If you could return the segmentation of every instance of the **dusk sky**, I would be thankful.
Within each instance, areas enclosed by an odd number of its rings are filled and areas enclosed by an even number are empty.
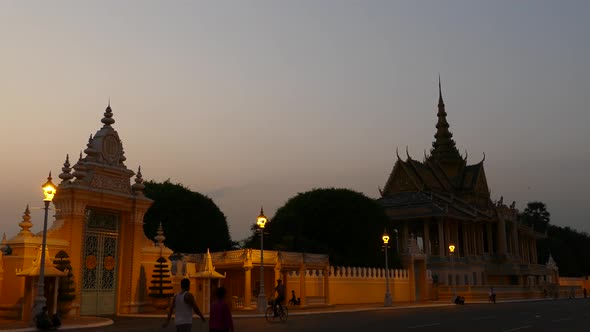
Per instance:
[[[51,169],[56,179],[67,153],[74,158],[98,129],[109,98],[127,159],[126,165],[134,171],[140,164],[145,179],[176,181],[213,198],[227,217],[233,240],[246,238],[262,204],[270,218],[279,206],[297,193],[320,187],[342,187],[357,190],[375,199],[394,167],[396,146],[405,159],[405,148],[418,161],[432,144],[436,124],[437,78],[440,72],[450,127],[460,152],[468,151],[468,163],[478,163],[485,152],[485,168],[494,201],[503,195],[505,204],[515,200],[519,209],[535,199],[546,202],[554,223],[589,232],[588,209],[590,205],[590,62],[590,1],[333,1],[312,0],[306,1],[70,1],[0,1],[0,73],[2,193],[0,203],[0,232],[14,236],[26,204],[33,206],[34,232],[42,229],[42,184]]]

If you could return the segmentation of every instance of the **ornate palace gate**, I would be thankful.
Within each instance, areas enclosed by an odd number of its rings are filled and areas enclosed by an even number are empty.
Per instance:
[[[88,209],[86,212],[86,225],[85,229],[82,268],[81,306],[80,311],[81,315],[111,315],[116,314],[117,256],[118,231],[119,227],[119,219],[116,214]]]

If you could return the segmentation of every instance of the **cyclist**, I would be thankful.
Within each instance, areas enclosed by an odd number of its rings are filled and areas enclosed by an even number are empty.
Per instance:
[[[280,308],[281,303],[285,300],[286,287],[282,284],[282,280],[280,279],[278,280],[277,281],[277,286],[275,287],[275,291],[277,294],[277,296],[274,301],[273,305],[273,309],[275,317],[278,316],[277,306],[278,307]]]

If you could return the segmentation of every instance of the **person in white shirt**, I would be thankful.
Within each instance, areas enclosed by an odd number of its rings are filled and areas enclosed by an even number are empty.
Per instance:
[[[163,328],[167,327],[171,319],[172,314],[175,310],[175,323],[177,332],[190,332],[192,329],[192,315],[193,311],[199,316],[204,323],[205,319],[196,303],[193,295],[189,292],[190,286],[190,280],[187,278],[181,280],[181,291],[175,295],[169,310],[166,322],[162,326]]]

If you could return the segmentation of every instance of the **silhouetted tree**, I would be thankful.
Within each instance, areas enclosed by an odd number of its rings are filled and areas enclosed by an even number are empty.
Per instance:
[[[382,245],[381,236],[388,221],[383,209],[376,201],[360,193],[351,190],[329,188],[331,189],[315,189],[295,196],[288,200],[284,206],[278,209],[275,215],[267,225],[265,236],[265,249],[328,254],[332,264],[339,265],[366,266],[382,266],[384,257],[380,252]],[[252,225],[253,234],[246,242],[246,247],[259,248],[259,236],[256,230],[256,225]],[[393,256],[392,262],[396,260]]]
[[[146,186],[144,192],[147,197],[154,200],[153,204],[148,210],[144,218],[144,232],[148,238],[153,239],[156,233],[159,224],[161,221],[166,237],[166,246],[176,252],[189,253],[205,252],[207,248],[216,251],[229,249],[232,244],[225,215],[220,210],[211,198],[192,191],[180,184],[174,184],[168,180],[161,183],[151,181],[145,182]]]
[[[542,202],[536,201],[534,202],[528,202],[527,206],[523,212],[520,216],[521,220],[526,224],[532,227],[536,231],[541,233],[545,233],[549,224],[550,220],[550,214],[547,210],[546,205]]]
[[[538,241],[538,251],[539,263],[543,264],[547,262],[549,254],[551,254],[559,267],[559,272],[561,276],[565,276],[576,277],[590,275],[590,257],[584,254],[590,252],[590,236],[586,233],[577,231],[568,227],[562,227],[549,224],[547,232],[547,238],[542,240]]]

